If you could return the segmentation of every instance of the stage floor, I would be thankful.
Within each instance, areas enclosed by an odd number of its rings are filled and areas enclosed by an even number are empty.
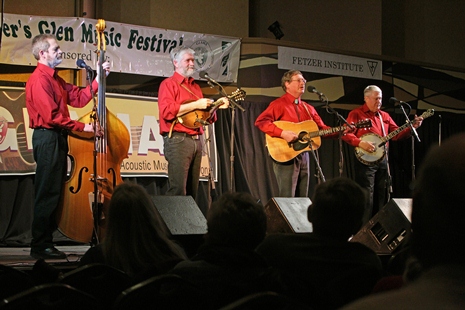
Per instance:
[[[27,270],[31,270],[37,260],[30,256],[30,247],[8,247],[0,247],[0,264],[13,267],[17,269]],[[61,246],[56,246],[57,249],[66,253],[68,258],[62,259],[45,259],[46,262],[54,267],[66,269],[74,269],[78,264],[80,259],[89,248],[89,245],[65,245]]]

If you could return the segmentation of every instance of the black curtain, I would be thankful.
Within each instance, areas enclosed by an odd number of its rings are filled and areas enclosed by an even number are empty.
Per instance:
[[[218,151],[218,180],[213,191],[208,182],[201,182],[197,203],[205,215],[211,202],[223,193],[231,189],[231,162],[234,163],[233,190],[250,193],[264,204],[277,195],[278,191],[272,168],[272,161],[266,150],[264,134],[253,125],[258,115],[267,107],[269,103],[240,102],[245,111],[235,109],[233,126],[233,113],[231,109],[218,111],[218,120],[215,124],[216,140]],[[428,147],[439,144],[439,131],[443,141],[453,134],[465,131],[465,115],[444,112],[437,113],[424,121],[418,132],[421,143],[409,139],[390,143],[390,163],[393,180],[393,190],[392,198],[411,198],[411,186],[414,175],[420,166]],[[21,246],[28,245],[30,241],[30,228],[32,220],[34,190],[33,185],[34,175],[23,175],[21,176],[0,176],[0,245]],[[355,158],[353,148],[337,139],[322,139],[322,144],[318,151],[319,162],[326,180],[339,176],[342,167],[342,176],[353,177],[353,165]],[[150,195],[163,195],[167,188],[167,178],[140,177],[125,179],[142,184]],[[328,126],[339,126],[338,119],[334,114],[329,113],[323,108],[316,108],[319,114]],[[317,183],[315,161],[311,155],[311,163],[312,176],[310,184],[310,197]],[[398,125],[405,123],[405,117],[395,111],[389,111]],[[234,136],[233,153],[231,147],[231,130],[234,126]],[[337,110],[346,119],[349,110]],[[417,111],[418,115],[424,111]]]

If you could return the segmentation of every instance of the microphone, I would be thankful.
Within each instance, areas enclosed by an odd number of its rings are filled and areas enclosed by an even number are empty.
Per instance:
[[[84,69],[92,71],[92,68],[86,64],[84,60],[83,59],[79,59],[76,61],[76,65],[81,68],[85,68]]]
[[[214,83],[218,84],[218,82],[214,80],[214,79],[210,77],[206,71],[201,71],[200,73],[199,71],[199,76],[202,78],[206,79]]]
[[[394,97],[392,97],[389,99],[389,103],[395,105],[393,106],[400,105],[402,109],[403,110],[404,110],[404,107],[401,105],[405,104],[411,111],[411,106],[406,102],[399,100]],[[415,127],[413,127],[412,122],[413,121],[409,121],[407,114],[403,111],[405,115],[407,119],[407,123],[408,123],[412,133],[412,135],[414,135],[418,142],[421,142],[416,131]]]
[[[315,87],[310,85],[310,86],[307,87],[307,89],[309,92],[316,93],[318,95],[321,102],[326,102],[326,105],[329,105],[328,100],[324,94],[318,91],[317,90]]]
[[[392,97],[389,100],[389,102],[390,104],[395,106],[403,104],[407,104],[407,105],[409,104],[405,102],[397,99],[398,98]]]
[[[320,96],[324,96],[324,94],[320,92],[319,93],[315,87],[310,85],[311,86],[308,86],[307,90],[310,92],[318,94]]]

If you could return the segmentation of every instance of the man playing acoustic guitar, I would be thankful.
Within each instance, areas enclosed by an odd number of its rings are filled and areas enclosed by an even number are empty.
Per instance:
[[[200,86],[194,82],[192,75],[195,71],[194,62],[194,50],[185,47],[171,51],[171,57],[174,67],[174,74],[162,82],[159,89],[159,117],[160,133],[163,137],[164,143],[164,154],[168,164],[168,170],[169,188],[165,195],[190,195],[195,199],[197,195],[201,164],[202,152],[202,144],[200,138],[204,131],[201,125],[196,128],[191,128],[184,125],[178,120],[185,114],[195,110],[206,110],[214,101],[203,97]],[[224,109],[229,107],[229,99],[226,97],[218,99],[224,103],[218,108]],[[210,118],[201,121],[209,123],[216,121],[216,112]]]
[[[331,127],[325,125],[313,106],[301,101],[301,96],[305,91],[306,81],[303,77],[301,72],[296,70],[291,70],[283,74],[281,82],[282,87],[286,93],[279,98],[271,102],[267,109],[261,113],[255,121],[255,125],[262,131],[271,137],[283,138],[288,144],[299,140],[298,132],[290,130],[283,129],[274,124],[275,121],[286,121],[296,123],[311,120],[315,123],[318,129],[330,129]],[[310,172],[308,147],[305,152],[300,153],[290,160],[281,162],[275,159],[273,163],[273,168],[278,185],[280,197],[308,197],[308,191]],[[329,137],[338,136],[336,133],[325,137]],[[269,145],[268,150],[271,151]]]

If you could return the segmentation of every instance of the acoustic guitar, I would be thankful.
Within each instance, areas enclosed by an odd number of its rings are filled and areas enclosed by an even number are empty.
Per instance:
[[[222,99],[220,99],[210,104],[208,108],[203,110],[199,109],[188,112],[182,115],[177,117],[177,121],[181,124],[188,128],[195,129],[210,124],[209,120],[210,120],[214,112],[224,103]],[[244,100],[246,96],[246,91],[238,89],[232,93],[228,98],[236,101],[240,101]],[[193,101],[187,101],[188,103]]]
[[[266,146],[271,157],[278,162],[285,162],[294,158],[301,153],[304,152],[318,149],[321,145],[321,136],[323,136],[348,129],[346,125],[319,130],[317,124],[312,120],[308,120],[299,123],[295,123],[287,121],[275,121],[274,124],[281,129],[295,132],[299,139],[290,143],[280,137],[272,137],[266,133]],[[371,120],[367,119],[352,125],[358,128],[366,128],[372,126]]]
[[[375,149],[373,152],[369,152],[359,147],[355,147],[355,154],[357,159],[362,163],[369,166],[373,166],[379,162],[385,157],[386,151],[385,145],[389,140],[393,138],[409,126],[414,121],[409,121],[404,124],[384,137],[382,137],[374,133],[368,133],[360,137],[362,141],[370,142],[375,145]],[[434,114],[434,109],[430,109],[426,111],[420,116],[424,119],[428,118]]]

